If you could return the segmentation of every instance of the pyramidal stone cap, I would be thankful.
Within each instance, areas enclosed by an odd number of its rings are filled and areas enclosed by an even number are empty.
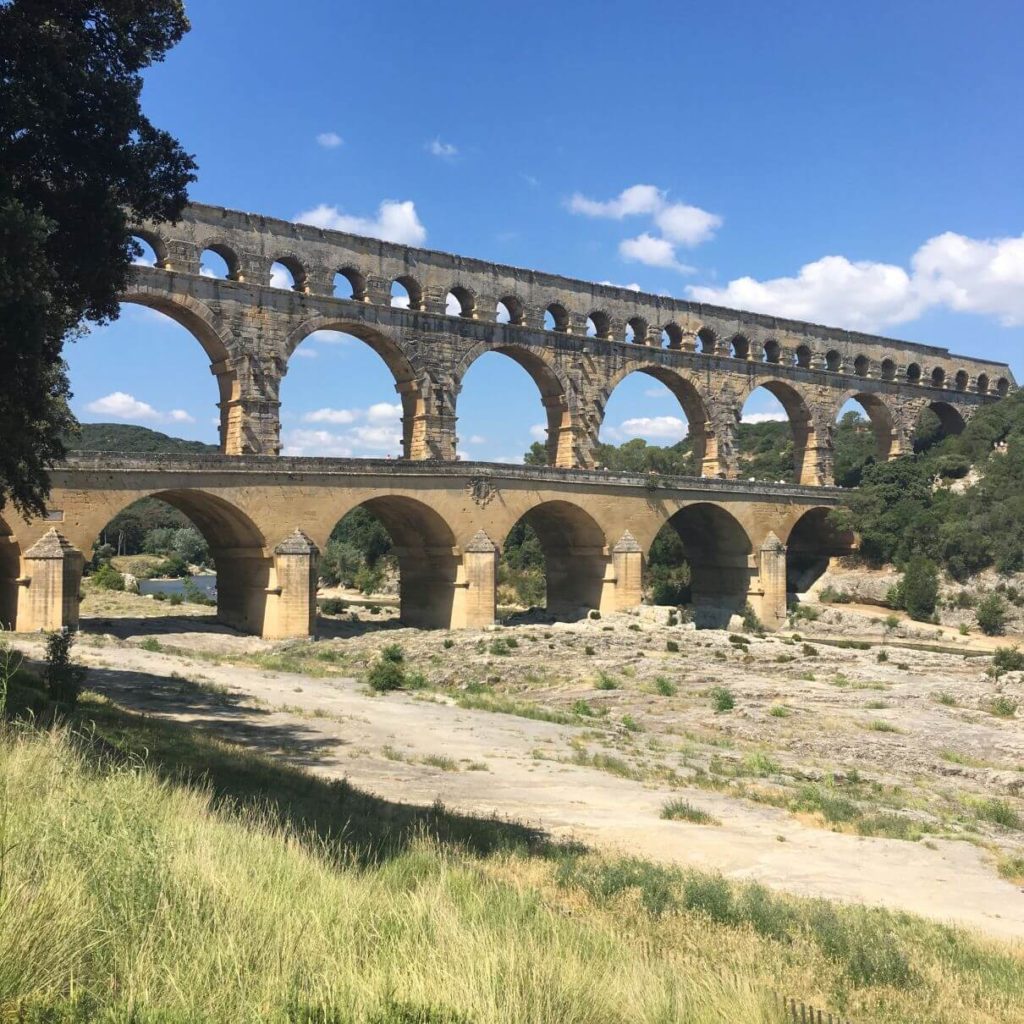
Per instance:
[[[38,542],[25,553],[25,558],[37,560],[51,559],[56,560],[65,558],[68,552],[75,550],[68,540],[54,528],[51,528]]]
[[[492,553],[497,550],[497,545],[493,542],[485,531],[481,529],[474,535],[463,550],[468,553]]]
[[[293,533],[275,547],[274,554],[295,555],[319,554],[319,550],[312,540],[301,530],[297,528]]]

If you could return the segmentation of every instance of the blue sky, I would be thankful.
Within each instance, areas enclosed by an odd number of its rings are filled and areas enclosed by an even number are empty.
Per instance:
[[[150,118],[176,135],[201,165],[194,199],[291,219],[350,226],[462,254],[944,345],[956,352],[1006,359],[1024,381],[1024,92],[1024,4],[922,0],[849,4],[724,2],[716,5],[640,0],[625,6],[527,0],[513,6],[463,2],[361,4],[297,0],[287,7],[266,0],[191,1],[192,33],[147,78],[143,101]],[[68,347],[76,411],[82,419],[136,422],[182,436],[215,441],[216,387],[199,344],[158,314],[126,305],[120,322]],[[383,362],[353,338],[307,340],[298,350],[282,389],[285,450],[303,454],[397,455],[396,394]],[[459,401],[459,432],[466,457],[518,460],[544,419],[534,384],[510,359],[486,355],[468,374]],[[602,439],[672,443],[686,430],[681,411],[660,383],[633,374],[611,398]],[[774,416],[774,400],[757,393],[744,416]]]

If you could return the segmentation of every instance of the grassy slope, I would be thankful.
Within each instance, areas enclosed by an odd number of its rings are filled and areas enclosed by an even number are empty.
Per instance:
[[[395,805],[263,759],[189,729],[139,717],[92,696],[78,712],[79,729],[88,722],[89,741],[74,740],[65,729],[42,733],[15,726],[0,732],[0,1020],[176,1022],[181,1021],[462,1021],[534,1024],[576,1022],[779,1021],[765,997],[780,989],[867,1021],[975,1022],[1024,1020],[1024,961],[1007,950],[904,915],[773,896],[759,886],[734,887],[711,875],[683,872],[553,846],[523,826]]]

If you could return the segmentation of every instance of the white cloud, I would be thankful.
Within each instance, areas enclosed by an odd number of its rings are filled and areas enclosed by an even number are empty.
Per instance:
[[[447,315],[453,316],[457,316],[461,314],[461,305],[456,297],[452,293],[448,293],[446,297],[446,306],[445,311]]]
[[[271,269],[270,286],[274,288],[291,289],[294,287],[294,282],[290,272],[286,268],[279,264],[274,264]]]
[[[467,445],[478,445],[486,443],[486,438],[480,435],[471,435],[464,443]]]
[[[754,413],[743,413],[741,418],[743,423],[750,424],[757,424],[771,422],[784,422],[789,419],[785,411],[772,411],[774,412]]]
[[[456,146],[450,143],[443,142],[440,138],[436,137],[426,145],[427,151],[432,155],[439,158],[449,160],[453,159],[457,156],[459,151]]]
[[[359,418],[360,412],[355,410],[323,408],[306,414],[302,418],[304,422],[311,423],[350,424],[354,422]]]
[[[694,268],[681,263],[676,256],[675,246],[666,239],[656,237],[646,232],[636,237],[622,240],[619,245],[619,252],[623,259],[632,262],[638,262],[651,266],[676,270],[683,273],[692,273]]]
[[[643,392],[644,397],[655,399],[663,399],[675,397],[665,385],[658,387],[645,389]]]
[[[548,434],[547,427],[543,424],[535,424],[530,427],[529,432],[531,439],[538,441],[546,441]]]
[[[391,296],[391,306],[398,308],[409,308],[410,302],[409,296],[406,294],[399,294]]]
[[[654,214],[654,221],[665,237],[675,243],[691,248],[711,239],[722,223],[722,218],[697,207],[680,203],[665,205]]]
[[[154,422],[183,423],[195,423],[194,419],[186,410],[176,409],[166,413],[159,411],[149,404],[136,398],[132,395],[121,391],[116,391],[89,403],[85,407],[87,412],[129,421],[144,420]]]
[[[332,149],[340,147],[343,143],[343,138],[334,131],[322,132],[316,136],[316,143],[323,148]]]
[[[569,202],[569,208],[571,212],[587,216],[618,219],[628,216],[642,214],[653,214],[664,205],[664,196],[661,190],[652,185],[635,185],[625,189],[614,199],[604,202],[591,200],[579,193],[574,193]]]
[[[314,348],[307,346],[300,346],[294,353],[297,357],[309,359],[316,358],[319,356],[319,352]]]
[[[677,441],[686,436],[689,427],[685,420],[674,416],[658,416],[656,417],[639,417],[627,419],[621,423],[616,433],[630,437],[641,437]]]
[[[609,280],[599,282],[602,286],[615,287],[636,292],[641,292],[641,287],[638,283],[622,284],[618,284]]]
[[[1024,236],[982,240],[948,232],[927,240],[912,256],[909,270],[897,265],[870,261],[853,262],[842,256],[830,255],[802,266],[795,276],[759,281],[750,277],[737,278],[723,287],[690,286],[688,296],[700,301],[870,332],[912,320],[933,307],[996,317],[1004,326],[1024,325]]]
[[[418,217],[414,203],[410,200],[403,201],[385,200],[380,203],[376,218],[366,218],[344,214],[334,205],[321,204],[314,208],[295,215],[294,221],[322,228],[364,235],[402,244],[422,245],[428,234]]]
[[[351,337],[340,332],[328,330],[320,330],[312,333],[303,341],[306,343],[311,342],[319,344],[338,345],[345,345],[351,342]]]
[[[402,407],[400,403],[393,403],[381,402],[370,406],[366,413],[366,417],[371,423],[392,422],[396,422],[400,419],[402,412]]]

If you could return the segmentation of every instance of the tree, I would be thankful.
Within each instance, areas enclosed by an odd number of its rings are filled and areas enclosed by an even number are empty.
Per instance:
[[[994,592],[987,595],[980,601],[976,610],[976,616],[979,627],[985,635],[996,636],[1004,635],[1007,616],[1007,604],[999,594]]]
[[[902,599],[903,606],[912,619],[919,621],[928,621],[935,612],[938,595],[938,578],[935,565],[924,556],[914,556],[908,563],[899,587]]]
[[[140,110],[141,71],[164,57],[190,27],[180,0],[19,0],[0,2],[0,367],[0,509],[10,500],[21,512],[42,514],[49,484],[48,469],[66,453],[62,437],[76,426],[68,405],[70,391],[62,352],[64,343],[81,333],[83,323],[103,324],[118,317],[118,296],[127,287],[139,246],[128,236],[131,222],[176,220],[184,207],[196,164],[170,135],[154,127]]]

